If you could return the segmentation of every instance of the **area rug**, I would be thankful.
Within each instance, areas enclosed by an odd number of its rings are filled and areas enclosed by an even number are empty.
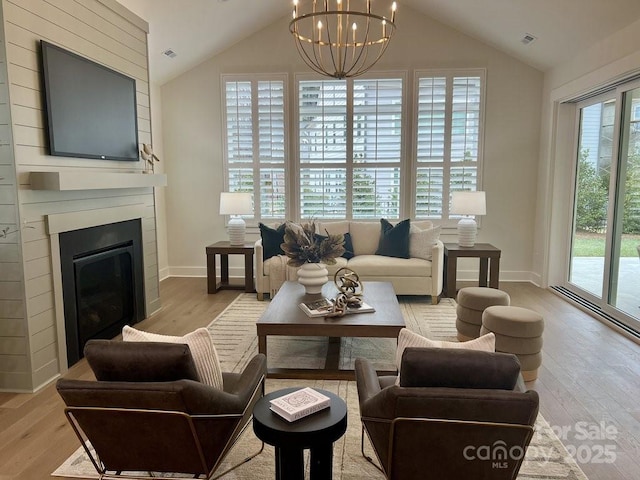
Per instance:
[[[383,475],[360,455],[361,429],[356,385],[354,381],[294,380],[267,379],[266,386],[268,392],[292,386],[309,386],[334,392],[346,401],[348,408],[348,428],[346,434],[334,444],[334,478],[339,480],[384,479]],[[268,306],[268,302],[259,302],[252,294],[242,294],[208,326],[214,338],[224,371],[241,371],[248,360],[257,353],[256,321]],[[588,480],[543,417],[539,414],[536,424],[536,430],[517,480]],[[455,301],[443,298],[438,305],[431,305],[428,298],[400,297],[400,305],[408,328],[432,339],[455,341]],[[274,367],[295,364],[300,367],[319,368],[323,366],[327,345],[326,338],[268,337],[269,366]],[[393,369],[395,342],[391,339],[361,339],[343,339],[341,347],[341,368],[351,368],[357,356],[371,359],[379,369]],[[266,480],[274,478],[274,453],[272,447],[267,446],[262,454],[223,478],[230,479]],[[98,478],[95,470],[81,447],[51,475],[75,478]],[[260,443],[249,427],[223,463],[221,469],[229,468],[259,449]],[[365,450],[368,455],[375,457],[369,444],[365,441]]]

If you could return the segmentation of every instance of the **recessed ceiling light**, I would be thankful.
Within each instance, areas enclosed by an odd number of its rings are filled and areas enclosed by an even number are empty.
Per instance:
[[[178,55],[172,49],[168,49],[162,52],[162,53],[169,58],[174,58]]]
[[[528,33],[523,36],[520,42],[524,44],[524,45],[528,45],[532,43],[538,38],[533,35]]]

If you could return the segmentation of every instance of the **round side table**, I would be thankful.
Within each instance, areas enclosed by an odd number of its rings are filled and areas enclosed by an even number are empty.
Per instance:
[[[332,479],[333,443],[345,433],[347,425],[347,410],[346,403],[338,396],[325,390],[315,389],[330,398],[330,407],[293,422],[289,422],[270,410],[270,400],[277,398],[299,389],[300,388],[287,388],[270,393],[261,398],[256,404],[253,411],[253,428],[257,437],[266,443],[275,447],[275,480],[304,480],[304,462],[303,457],[304,449],[310,449],[310,479]]]

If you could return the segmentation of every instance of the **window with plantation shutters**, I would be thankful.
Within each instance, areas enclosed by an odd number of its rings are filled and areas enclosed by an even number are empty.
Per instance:
[[[414,205],[416,218],[432,219],[445,221],[455,218],[449,214],[451,192],[459,190],[478,190],[482,151],[481,147],[485,76],[484,70],[454,70],[441,72],[417,71],[415,77],[416,101],[416,127],[415,156],[416,160],[415,183],[416,196]]]
[[[401,177],[403,129],[403,78],[361,79],[351,80],[298,80],[298,93],[299,205],[299,217],[304,218],[335,219],[358,219],[399,218],[401,201]]]
[[[226,134],[224,155],[225,167],[225,180],[227,191],[238,192],[252,192],[254,203],[254,217],[256,221],[267,220],[283,220],[286,216],[286,188],[287,148],[286,75],[264,76],[253,75],[246,79],[223,75],[224,107],[223,121]]]

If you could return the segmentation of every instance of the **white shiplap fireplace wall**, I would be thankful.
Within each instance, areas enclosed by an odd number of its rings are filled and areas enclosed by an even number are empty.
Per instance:
[[[60,325],[64,325],[59,287],[59,254],[57,236],[61,219],[75,223],[109,222],[133,215],[142,219],[146,314],[150,315],[160,307],[157,252],[155,187],[165,182],[155,176],[143,174],[144,161],[126,162],[49,156],[47,152],[45,111],[42,103],[40,53],[40,41],[44,40],[111,68],[135,79],[136,87],[139,143],[152,143],[147,44],[148,24],[114,0],[0,0],[1,29],[0,38],[0,230],[8,233],[0,239],[0,391],[36,391],[66,371],[66,345],[60,338]],[[52,186],[43,180],[56,180]]]

